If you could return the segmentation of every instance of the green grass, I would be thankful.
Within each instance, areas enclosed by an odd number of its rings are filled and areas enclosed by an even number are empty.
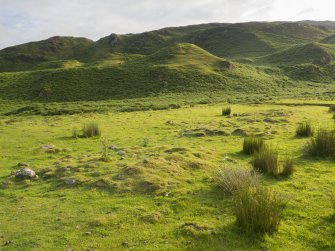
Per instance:
[[[311,123],[312,122],[306,121],[301,123],[297,126],[296,131],[296,136],[299,137],[309,137],[313,135],[313,127]]]
[[[283,196],[277,194],[272,191],[268,188],[259,186],[248,190],[243,190],[239,193],[236,193],[234,197],[234,209],[237,221],[238,224],[243,231],[249,233],[257,232],[260,233],[272,233],[277,230],[279,226],[282,219],[282,213],[286,203]]]
[[[5,250],[57,250],[77,249],[120,250],[131,248],[139,250],[260,250],[264,248],[274,250],[333,250],[335,245],[334,238],[333,210],[328,199],[333,192],[335,173],[333,160],[316,159],[302,156],[301,147],[307,140],[294,137],[296,124],[306,118],[312,120],[315,125],[333,125],[327,106],[250,105],[229,104],[233,110],[246,116],[228,118],[217,115],[224,104],[209,104],[159,111],[116,112],[51,116],[0,116],[0,181],[5,181],[0,190],[0,203],[4,209],[0,214],[1,230],[0,241],[13,240],[12,244],[0,247]],[[270,235],[249,235],[242,233],[236,221],[231,197],[226,197],[214,181],[217,167],[228,161],[237,161],[247,166],[252,157],[240,154],[243,138],[230,136],[180,137],[179,132],[184,129],[203,128],[220,129],[223,123],[225,132],[230,133],[238,127],[250,134],[255,134],[270,131],[274,133],[265,136],[269,144],[277,146],[280,156],[291,155],[295,157],[295,171],[292,177],[278,180],[267,176],[261,178],[262,185],[285,195],[289,200],[277,231]],[[71,130],[91,121],[98,123],[111,148],[108,163],[101,159],[102,148],[100,138],[73,138]],[[9,176],[11,172],[17,170],[17,162],[28,162],[41,178],[37,181],[17,181]],[[35,151],[45,144],[53,144],[62,151],[55,153]],[[65,184],[65,180],[74,178],[77,182],[74,186]],[[151,140],[147,147],[142,146],[145,136]],[[121,160],[120,151],[125,151],[125,158]],[[264,122],[264,118],[271,118],[272,123]],[[28,227],[22,227],[23,221]]]
[[[246,154],[252,154],[257,153],[263,150],[267,147],[263,138],[259,137],[251,136],[247,137],[245,137],[243,143],[243,153]]]
[[[269,147],[266,147],[260,151],[255,153],[251,162],[252,165],[255,171],[257,171],[261,173],[267,174],[275,176],[279,174],[278,157],[278,153],[273,149]]]

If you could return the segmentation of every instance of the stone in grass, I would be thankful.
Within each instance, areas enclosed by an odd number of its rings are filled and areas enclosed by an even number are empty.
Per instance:
[[[78,181],[72,178],[68,179],[66,179],[65,182],[65,184],[70,185],[75,185],[77,182]]]
[[[6,246],[7,246],[13,243],[13,241],[11,240],[6,240],[4,244]]]
[[[55,149],[55,145],[51,144],[49,144],[41,146],[41,149],[46,150],[46,151],[49,150]]]
[[[129,247],[129,243],[127,241],[123,241],[122,244],[123,247]]]
[[[15,172],[15,176],[16,178],[25,179],[29,179],[38,178],[38,177],[34,171],[28,168],[23,168]]]
[[[123,150],[121,150],[117,152],[118,155],[123,156],[127,153]]]
[[[232,134],[234,136],[243,136],[241,137],[247,136],[247,134],[244,130],[240,129],[237,129],[233,131]]]

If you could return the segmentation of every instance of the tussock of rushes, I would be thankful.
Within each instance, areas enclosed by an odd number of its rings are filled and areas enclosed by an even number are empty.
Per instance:
[[[259,137],[251,136],[249,137],[244,138],[243,147],[243,153],[246,154],[253,154],[259,152],[267,147],[263,139]]]
[[[273,175],[277,175],[279,173],[278,168],[278,153],[270,148],[267,148],[255,154],[254,157],[251,162],[252,165],[255,170],[261,173]]]
[[[335,130],[330,130],[322,129],[317,132],[317,133],[314,138],[313,138],[306,144],[305,149],[306,153],[312,156],[321,157],[335,157]]]
[[[283,168],[281,173],[282,175],[287,177],[293,174],[294,170],[293,158],[291,157],[286,157],[283,163]]]
[[[99,125],[96,123],[87,123],[89,124],[85,124],[83,128],[83,136],[87,138],[92,137],[100,136],[101,135],[101,131]]]
[[[222,116],[226,116],[231,115],[231,107],[225,107],[227,108],[223,108],[222,111]]]
[[[279,225],[282,218],[282,212],[287,202],[280,196],[268,188],[260,186],[251,189],[240,191],[242,192],[234,194],[234,212],[236,217],[237,223],[243,231],[248,233],[253,232],[269,233],[273,232],[277,230]]]
[[[244,167],[240,166],[228,165],[224,165],[217,173],[217,181],[220,186],[223,190],[225,194],[230,195],[234,194],[235,192],[239,192],[246,189],[259,185],[260,178],[260,174],[256,173],[258,172],[248,170]]]
[[[310,122],[304,122],[300,124],[299,124],[297,128],[296,129],[296,136],[299,137],[309,137],[313,135],[313,128]]]

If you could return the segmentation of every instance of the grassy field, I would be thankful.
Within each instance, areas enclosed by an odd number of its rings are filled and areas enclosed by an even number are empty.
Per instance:
[[[183,108],[152,111],[120,112],[108,110],[104,113],[93,113],[53,116],[0,116],[0,177],[2,184],[0,191],[0,245],[2,250],[269,250],[335,250],[335,214],[330,198],[334,193],[335,177],[334,159],[314,158],[303,155],[302,146],[310,139],[295,137],[295,129],[300,122],[311,120],[314,128],[334,128],[334,120],[326,105],[331,102],[284,100],[275,104],[244,105],[230,104],[233,113],[239,116],[223,117],[220,112],[227,104],[184,105]],[[238,226],[234,215],[232,197],[225,195],[216,182],[217,172],[227,163],[240,163],[249,167],[251,156],[242,154],[243,137],[229,135],[237,129],[241,129],[248,134],[262,135],[268,144],[277,149],[280,163],[288,156],[293,156],[295,168],[293,175],[289,177],[263,175],[261,182],[265,187],[270,187],[288,199],[278,231],[271,234],[245,234]],[[20,181],[13,178],[10,173],[19,169],[18,162],[25,162],[39,175],[39,179]],[[97,123],[101,129],[101,137],[85,138],[73,138],[73,131],[79,132],[84,125],[91,122]],[[54,145],[50,151],[40,148],[49,144]],[[189,137],[194,133],[203,133],[202,137]],[[2,112],[10,110],[3,103]],[[221,135],[214,135],[214,131],[219,131]],[[72,186],[69,181],[76,181]]]

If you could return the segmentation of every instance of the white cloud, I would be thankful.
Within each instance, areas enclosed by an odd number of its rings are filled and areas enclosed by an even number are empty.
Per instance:
[[[157,0],[93,0],[16,0],[0,0],[0,29],[1,35],[0,48],[20,43],[43,39],[56,35],[82,36],[94,39],[113,33],[134,33],[171,26],[213,22],[232,22],[284,20],[313,19],[322,20],[334,18],[332,11],[334,6],[331,0],[284,0],[171,0],[167,1]],[[314,11],[305,11],[313,8]]]

